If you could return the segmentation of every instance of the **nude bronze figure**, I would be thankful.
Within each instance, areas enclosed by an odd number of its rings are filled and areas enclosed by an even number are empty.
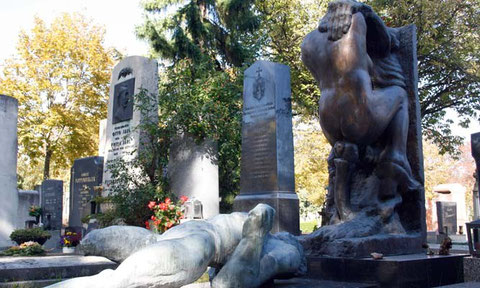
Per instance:
[[[407,141],[409,130],[409,99],[403,70],[399,60],[399,48],[398,30],[386,26],[378,15],[367,5],[350,0],[338,0],[330,3],[327,13],[321,20],[318,28],[307,35],[302,44],[302,60],[317,81],[321,92],[319,103],[319,115],[321,127],[332,148],[328,161],[330,176],[329,193],[327,197],[327,207],[329,224],[337,224],[351,222],[360,228],[358,235],[366,236],[383,233],[405,234],[397,209],[402,202],[402,197],[411,191],[420,189],[421,185],[413,176],[411,167],[407,156]],[[356,236],[346,229],[329,228],[319,232],[323,238],[342,238],[347,235]],[[359,223],[366,220],[365,212],[380,218],[381,226],[373,220],[363,226]],[[368,194],[371,199],[367,201],[362,194]]]

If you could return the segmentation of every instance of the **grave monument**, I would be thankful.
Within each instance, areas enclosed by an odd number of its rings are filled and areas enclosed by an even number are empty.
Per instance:
[[[108,195],[109,185],[111,179],[111,175],[108,169],[110,163],[116,159],[122,159],[126,161],[132,160],[139,153],[146,138],[145,133],[142,131],[141,124],[149,121],[153,123],[158,122],[158,107],[157,103],[158,77],[158,66],[156,61],[142,56],[131,56],[125,58],[115,66],[112,73],[109,102],[108,103],[108,115],[105,135],[104,157],[105,161],[104,165],[103,180],[105,195]],[[140,103],[135,103],[135,96],[142,91],[148,93],[150,102],[148,111],[141,111],[138,107]],[[100,143],[101,148],[104,144]]]
[[[327,198],[327,216],[328,225],[305,237],[303,244],[310,255],[325,255],[339,257],[367,257],[373,252],[391,255],[421,252],[426,237],[423,163],[419,106],[417,91],[417,81],[416,34],[414,25],[397,28],[386,27],[382,20],[369,6],[355,1],[343,0],[330,3],[327,13],[321,20],[318,28],[306,36],[302,45],[302,60],[318,82],[322,94],[319,103],[319,116],[322,129],[332,148],[328,161],[329,173],[329,186]]]
[[[179,136],[172,140],[168,169],[169,182],[171,191],[178,197],[183,195],[191,199],[195,198],[201,202],[203,209],[202,218],[208,219],[219,214],[219,182],[217,152],[217,143],[211,140],[205,140],[198,144],[194,140],[191,136]]]
[[[8,96],[0,95],[0,153],[1,157],[0,164],[0,185],[1,189],[0,196],[0,247],[10,246],[12,243],[9,238],[10,233],[16,228],[16,221],[18,201],[17,186],[17,128],[18,102],[15,98]]]
[[[480,132],[472,134],[471,135],[471,152],[476,164],[476,170],[475,175],[476,177],[475,186],[472,194],[474,218],[473,220],[476,220],[480,218],[480,211],[479,192],[478,185],[480,176],[479,172],[480,162]]]
[[[61,230],[62,226],[63,200],[63,181],[59,180],[48,179],[43,181],[41,187],[41,205],[43,213],[42,218],[42,222],[46,230]]]
[[[243,97],[242,142],[241,174],[240,181],[240,192],[234,201],[234,211],[248,211],[252,209],[259,203],[264,203],[270,205],[277,211],[272,231],[286,231],[296,235],[300,234],[299,221],[299,200],[295,192],[293,142],[289,66],[266,61],[257,61],[245,71],[244,90]]]
[[[102,184],[103,170],[103,157],[95,156],[75,160],[71,170],[70,191],[70,203],[69,226],[72,227],[82,227],[82,218],[89,215],[94,214],[98,212],[99,206],[94,202],[94,198],[101,195],[96,195],[95,189]]]

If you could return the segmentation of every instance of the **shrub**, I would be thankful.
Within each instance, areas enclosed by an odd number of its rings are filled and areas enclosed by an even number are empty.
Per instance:
[[[6,256],[29,256],[44,255],[45,251],[42,246],[38,243],[33,241],[29,241],[24,243],[23,243],[18,246],[14,246],[4,251],[1,255]]]
[[[21,244],[25,242],[32,241],[36,242],[42,245],[51,237],[50,233],[49,233],[41,228],[33,228],[31,229],[18,229],[13,231],[10,236],[10,239],[20,245]]]

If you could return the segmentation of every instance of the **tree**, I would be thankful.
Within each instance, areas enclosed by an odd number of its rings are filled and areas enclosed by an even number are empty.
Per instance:
[[[164,139],[184,133],[194,137],[199,141],[208,138],[216,140],[218,144],[218,159],[220,183],[221,211],[226,212],[230,210],[234,197],[239,190],[240,162],[241,100],[242,94],[243,70],[255,57],[261,38],[257,32],[259,19],[254,10],[253,1],[232,0],[228,1],[155,1],[145,1],[144,7],[148,14],[144,24],[136,29],[139,37],[148,40],[152,48],[152,54],[165,60],[167,66],[159,88],[159,132]],[[158,160],[164,164],[168,162],[168,153]],[[174,9],[173,15],[167,15],[158,12],[169,10]]]
[[[294,130],[295,152],[295,178],[296,190],[300,200],[300,209],[302,215],[319,211],[325,200],[329,178],[327,163],[327,159],[331,150],[331,146],[326,139],[321,130],[318,122],[314,118],[309,121],[295,121]]]
[[[114,50],[105,48],[103,44],[105,32],[103,28],[91,24],[90,20],[79,14],[62,14],[48,26],[40,18],[35,18],[35,25],[29,33],[24,31],[20,32],[17,50],[17,56],[6,61],[2,76],[0,76],[0,92],[13,96],[19,100],[19,121],[18,128],[20,155],[26,155],[31,166],[35,166],[39,161],[43,161],[43,179],[50,178],[52,166],[56,175],[62,169],[71,166],[75,158],[91,155],[97,150],[99,120],[106,117],[107,98],[111,71],[115,57],[119,54]]]

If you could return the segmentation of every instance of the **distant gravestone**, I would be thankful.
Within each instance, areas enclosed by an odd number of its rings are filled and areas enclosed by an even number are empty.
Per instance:
[[[49,179],[42,182],[41,192],[42,190],[41,199],[41,204],[43,212],[42,219],[45,229],[52,230],[60,230],[62,227],[63,198],[63,181],[59,180],[53,180]]]
[[[436,203],[438,222],[438,229],[439,233],[456,234],[457,230],[457,206],[456,202],[450,202],[438,201]]]
[[[179,197],[183,195],[189,197],[190,199],[194,198],[200,201],[203,206],[202,218],[207,219],[219,214],[219,181],[217,153],[217,146],[215,142],[210,140],[206,140],[199,144],[196,143],[192,137],[182,136],[174,139],[171,146],[169,163],[168,168],[169,183],[172,192]]]
[[[17,177],[16,173],[17,167],[17,128],[18,102],[15,98],[3,95],[0,95],[0,184],[0,247],[10,246],[12,242],[8,239],[10,234],[16,227],[16,222],[18,201],[17,186]]]
[[[94,156],[75,160],[71,171],[70,190],[70,205],[69,226],[74,227],[82,227],[82,223],[81,221],[83,217],[96,213],[98,208],[96,203],[92,200],[97,196],[95,191],[96,187],[102,185],[103,169],[103,157]]]
[[[40,206],[40,201],[39,192],[35,190],[18,190],[18,196],[19,200],[18,203],[17,222],[16,226],[19,228],[22,228],[26,226],[26,221],[36,221],[35,217],[29,216],[29,210],[32,205],[36,206]]]
[[[248,211],[252,209],[259,203],[264,203],[273,207],[276,211],[273,232],[286,231],[296,235],[300,234],[299,223],[299,201],[295,192],[294,173],[294,161],[290,85],[290,74],[288,66],[276,63],[264,61],[257,61],[245,71],[242,131],[242,147],[240,193],[234,200],[234,211]]]
[[[158,122],[157,94],[158,88],[158,66],[156,61],[145,57],[137,56],[132,56],[124,59],[115,66],[112,73],[110,95],[108,105],[108,116],[107,120],[104,144],[104,157],[105,159],[103,177],[103,185],[106,196],[109,192],[109,184],[111,180],[111,175],[108,169],[111,162],[116,159],[122,159],[128,161],[133,159],[141,148],[144,137],[143,131],[139,127],[140,123],[151,122]],[[134,103],[134,96],[142,91],[147,91],[151,96],[149,105],[151,109],[145,113],[143,113],[135,107],[140,103]]]

